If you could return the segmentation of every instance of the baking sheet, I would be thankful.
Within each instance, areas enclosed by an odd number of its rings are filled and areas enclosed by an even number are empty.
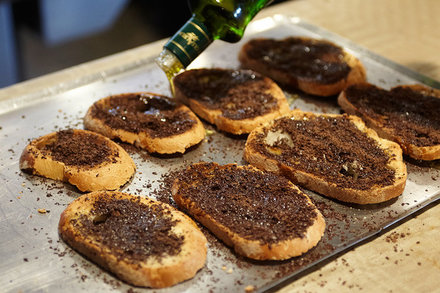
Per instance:
[[[75,188],[67,184],[22,173],[19,169],[18,163],[21,152],[30,140],[54,131],[69,128],[83,128],[82,119],[88,107],[95,101],[108,95],[126,92],[148,91],[166,95],[170,94],[166,78],[151,58],[142,60],[91,76],[80,76],[77,80],[25,96],[11,98],[0,102],[0,230],[0,289],[6,292],[57,292],[63,290],[69,292],[89,291],[94,292],[207,292],[244,292],[246,287],[251,286],[260,291],[267,290],[289,278],[379,232],[383,229],[440,198],[440,161],[425,163],[407,161],[408,179],[404,193],[398,198],[382,204],[363,206],[347,204],[330,200],[306,190],[326,217],[327,231],[318,246],[302,256],[281,262],[260,262],[248,260],[236,255],[209,233],[205,231],[209,241],[207,264],[193,279],[167,289],[155,290],[133,287],[122,282],[96,266],[68,247],[58,236],[57,227],[59,216],[65,207],[80,194]],[[205,67],[215,67],[238,68],[237,53],[242,44],[252,37],[266,37],[281,38],[286,36],[297,35],[328,39],[342,46],[361,59],[367,69],[368,81],[387,89],[398,84],[423,83],[440,88],[439,83],[386,60],[335,35],[295,18],[277,15],[250,24],[242,41],[234,45],[217,41],[192,64],[190,68]],[[137,171],[132,181],[123,188],[123,192],[154,197],[164,187],[164,175],[197,161],[214,161],[222,164],[231,163],[246,164],[242,158],[245,138],[232,137],[216,131],[214,127],[207,125],[214,132],[198,147],[179,157],[154,157],[143,151],[125,146],[137,164]],[[340,113],[335,98],[317,98],[298,93],[286,92],[292,107],[315,112]],[[37,209],[46,209],[48,213],[40,214]]]

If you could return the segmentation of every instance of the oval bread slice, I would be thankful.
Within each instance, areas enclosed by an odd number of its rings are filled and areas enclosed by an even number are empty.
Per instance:
[[[87,112],[84,118],[84,124],[87,129],[100,133],[112,139],[120,139],[121,141],[133,144],[152,153],[165,154],[183,153],[189,148],[201,142],[205,135],[205,130],[203,125],[194,113],[187,107],[165,96],[152,93],[142,92],[137,93],[126,93],[110,96],[99,100],[92,105]]]
[[[329,96],[338,94],[349,85],[365,81],[366,77],[366,72],[362,63],[354,56],[342,48],[331,42],[325,40],[321,40],[305,37],[289,37],[284,39],[275,39],[259,38],[248,41],[242,48],[239,53],[239,59],[243,67],[252,69],[263,74],[284,85],[299,89],[307,93],[320,96]]]
[[[303,254],[316,245],[324,234],[325,226],[324,218],[308,197],[300,189],[284,178],[271,173],[265,173],[251,166],[239,166],[232,164],[222,166],[215,163],[198,163],[190,166],[180,174],[173,184],[172,191],[173,198],[180,208],[187,212],[206,227],[227,245],[232,247],[237,253],[246,257],[258,260],[282,260]]]
[[[142,197],[119,192],[99,191],[83,195],[72,202],[62,213],[59,222],[59,232],[63,240],[76,250],[100,266],[116,275],[120,279],[133,285],[157,288],[168,287],[193,277],[205,264],[207,249],[206,238],[193,221],[187,216],[166,204]]]
[[[124,149],[114,142],[107,138],[99,134],[85,130],[75,129],[73,130],[64,130],[48,134],[30,142],[23,151],[20,160],[20,169],[26,172],[52,179],[67,182],[75,186],[81,191],[112,190],[117,189],[129,181],[135,172],[136,166],[131,158]]]
[[[245,160],[260,169],[286,176],[294,183],[316,192],[341,201],[362,204],[383,202],[398,196],[403,192],[407,176],[406,167],[402,159],[402,151],[396,143],[379,137],[375,131],[365,126],[361,119],[355,116],[332,114],[315,114],[294,109],[290,114],[269,123],[262,127],[255,129],[249,136],[246,143],[244,156]]]
[[[182,101],[190,107],[198,116],[212,124],[216,125],[218,129],[236,135],[246,134],[252,131],[256,127],[270,120],[280,116],[286,113],[290,110],[287,100],[284,94],[277,84],[270,79],[250,70],[238,70],[215,68],[209,69],[208,68],[187,70],[175,77],[173,81],[176,98]]]
[[[362,118],[368,126],[376,130],[381,137],[397,142],[401,147],[404,153],[415,159],[422,160],[435,160],[440,159],[440,91],[420,85],[403,85],[395,87],[390,90],[385,90],[370,84],[353,85],[349,87],[340,94],[338,98],[338,103],[345,112],[356,115]]]

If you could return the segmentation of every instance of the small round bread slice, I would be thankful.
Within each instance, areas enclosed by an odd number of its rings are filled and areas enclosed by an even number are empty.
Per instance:
[[[131,158],[124,149],[114,142],[107,138],[99,134],[85,130],[76,129],[72,130],[63,130],[45,135],[30,142],[23,151],[20,160],[20,169],[28,173],[37,175],[56,180],[67,182],[74,185],[81,191],[113,190],[117,189],[129,181],[135,172],[136,166]]]
[[[62,213],[59,222],[59,231],[61,238],[76,250],[103,268],[111,272],[124,281],[133,285],[157,288],[168,287],[193,277],[205,265],[207,250],[207,241],[204,235],[190,218],[168,205],[151,199],[119,192],[99,191],[83,195],[72,202]]]
[[[275,39],[261,38],[253,39],[244,44],[239,53],[239,60],[244,68],[249,68],[261,73],[284,85],[299,89],[307,93],[320,96],[329,96],[338,94],[349,85],[365,81],[366,77],[366,72],[364,67],[358,59],[342,48],[332,42],[305,37],[289,37],[284,39]]]
[[[179,207],[187,212],[207,228],[227,245],[232,247],[239,254],[252,259],[261,260],[282,260],[303,254],[319,242],[325,231],[325,221],[319,210],[313,204],[307,195],[285,178],[271,173],[265,173],[251,166],[239,166],[232,164],[222,166],[215,163],[198,163],[190,166],[180,174],[173,184],[172,191],[173,198]]]
[[[380,203],[398,196],[403,192],[407,177],[406,166],[402,159],[402,151],[397,143],[380,138],[375,131],[367,127],[359,117],[346,115],[332,114],[318,114],[294,110],[289,114],[254,130],[248,137],[245,148],[244,158],[248,162],[260,169],[280,174],[287,177],[294,183],[316,192],[341,201],[360,204]]]
[[[250,132],[256,127],[268,121],[287,113],[290,109],[286,98],[284,94],[277,84],[270,79],[250,70],[238,70],[215,68],[209,69],[205,68],[188,70],[175,77],[173,81],[176,98],[182,101],[190,107],[197,115],[210,123],[216,125],[218,129],[235,135],[246,134]]]
[[[137,93],[126,93],[110,96],[99,100],[92,105],[88,110],[84,118],[84,122],[85,128],[102,134],[112,139],[119,139],[124,142],[128,142],[146,150],[151,153],[166,154],[183,153],[189,148],[201,142],[205,135],[205,130],[203,125],[194,113],[187,107],[165,96],[152,93],[142,92]]]
[[[345,112],[356,115],[362,118],[368,126],[376,130],[381,137],[397,142],[401,147],[404,153],[417,160],[435,160],[440,159],[440,90],[433,89],[420,85],[403,85],[395,87],[390,90],[386,90],[370,84],[360,84],[349,87],[340,94],[338,98],[338,103]]]

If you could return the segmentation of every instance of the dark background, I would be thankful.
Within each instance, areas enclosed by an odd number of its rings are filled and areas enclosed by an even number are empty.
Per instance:
[[[0,0],[0,4],[4,2],[9,2],[13,23],[15,55],[17,72],[17,81],[21,81],[36,77],[92,60],[139,46],[161,39],[169,37],[174,34],[191,15],[186,1],[182,0],[128,0],[126,4],[107,28],[98,32],[92,32],[58,41],[48,41],[45,37],[42,25],[44,16],[41,12],[41,5],[40,0]],[[272,2],[272,5],[283,0]]]

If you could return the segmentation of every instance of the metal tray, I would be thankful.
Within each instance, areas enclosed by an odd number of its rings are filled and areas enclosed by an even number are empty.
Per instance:
[[[2,291],[25,292],[57,292],[62,290],[70,292],[88,291],[93,292],[121,291],[130,292],[152,291],[144,288],[134,288],[120,281],[84,258],[61,241],[57,232],[59,216],[63,209],[80,194],[75,188],[67,184],[21,173],[18,164],[20,154],[29,140],[59,129],[74,128],[83,128],[82,117],[93,102],[108,95],[125,92],[147,91],[170,95],[166,77],[153,62],[153,58],[140,60],[93,76],[80,76],[77,80],[25,96],[0,101],[0,224],[2,237],[0,237],[0,287]],[[167,292],[243,292],[248,285],[262,291],[272,288],[305,270],[377,233],[440,198],[440,169],[438,160],[429,164],[411,161],[407,161],[409,175],[404,193],[398,198],[382,204],[362,206],[336,202],[307,191],[322,211],[327,221],[326,233],[319,245],[303,256],[280,262],[263,262],[251,261],[238,256],[207,232],[209,244],[207,265],[192,279],[170,288],[154,291]],[[216,42],[193,63],[191,67],[213,67],[238,68],[237,53],[243,42],[251,38],[263,36],[277,38],[294,35],[302,35],[330,40],[344,47],[358,57],[366,65],[369,82],[385,88],[408,83],[424,83],[439,88],[439,83],[375,55],[342,38],[304,22],[299,19],[277,15],[251,23],[243,40],[236,44]],[[123,191],[141,195],[154,196],[163,185],[163,176],[169,172],[201,160],[245,164],[242,158],[245,139],[233,137],[215,131],[212,126],[207,126],[215,132],[198,147],[179,157],[162,158],[149,155],[143,150],[129,149],[138,169],[132,181],[124,187]],[[315,112],[340,113],[334,98],[316,98],[297,93],[286,92],[292,107]],[[47,214],[39,213],[37,209],[47,209]]]

